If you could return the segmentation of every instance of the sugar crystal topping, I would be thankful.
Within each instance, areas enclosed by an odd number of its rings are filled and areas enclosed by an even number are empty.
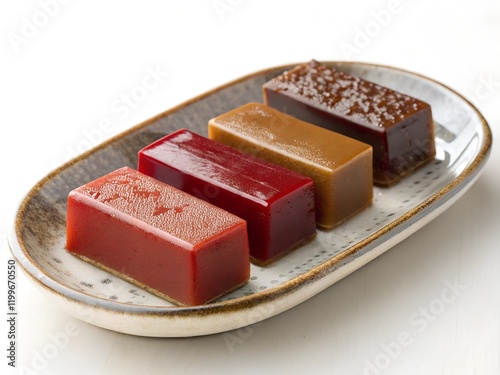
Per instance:
[[[304,64],[284,73],[270,81],[270,88],[279,91],[286,91],[290,94],[314,105],[322,107],[332,113],[375,127],[388,127],[414,114],[424,108],[429,107],[426,103],[409,96],[352,75],[330,68],[315,61]]]
[[[241,222],[241,219],[203,201],[133,170],[125,167],[84,185],[75,191],[89,197],[98,202],[115,209],[124,214],[139,220],[152,227],[169,232],[173,235],[188,242],[195,244],[226,230]]]

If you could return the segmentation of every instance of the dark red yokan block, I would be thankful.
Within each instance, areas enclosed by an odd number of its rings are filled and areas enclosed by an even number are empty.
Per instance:
[[[314,202],[314,187],[311,179],[298,173],[252,156],[184,129],[181,129],[156,141],[139,152],[138,170],[218,206],[246,220],[249,234],[250,255],[257,264],[267,264],[295,248],[316,234]]]
[[[264,102],[268,105],[302,120],[309,122],[369,144],[373,147],[373,161],[374,183],[381,185],[391,185],[398,181],[416,168],[433,159],[435,154],[434,128],[431,107],[425,102],[350,74],[335,70],[313,60],[312,62],[298,66],[272,79],[263,86]]]
[[[197,305],[209,302],[247,282],[250,274],[249,251],[246,224],[242,219],[219,208],[130,168],[124,167],[73,190],[68,196],[66,249],[85,260],[172,302],[183,305]]]

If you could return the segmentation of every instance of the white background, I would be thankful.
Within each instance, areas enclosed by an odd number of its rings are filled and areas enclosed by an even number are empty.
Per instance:
[[[396,66],[432,77],[454,88],[473,101],[489,121],[494,137],[500,135],[500,1],[415,0],[387,1],[245,1],[241,0],[155,1],[67,1],[3,1],[0,10],[0,155],[2,168],[0,188],[0,230],[2,290],[6,312],[7,237],[17,204],[30,187],[54,168],[93,145],[183,101],[240,76],[272,66],[311,60],[356,60]],[[365,267],[300,306],[246,330],[231,332],[241,340],[229,343],[225,334],[183,339],[157,339],[134,337],[101,329],[71,318],[34,289],[22,273],[18,277],[18,318],[17,365],[27,374],[157,374],[246,373],[300,374],[307,373],[365,374],[500,374],[500,157],[496,143],[482,177],[454,206],[424,228]],[[147,76],[149,68],[161,72],[158,84],[141,100],[119,111],[116,105]],[[436,315],[431,308],[451,282],[461,285],[457,298]],[[0,364],[7,368],[6,314],[0,330]],[[69,339],[60,341],[56,351],[50,350],[64,332]],[[417,325],[411,323],[416,316],[421,322]],[[430,307],[431,315],[421,315]],[[99,127],[107,120],[108,128]]]

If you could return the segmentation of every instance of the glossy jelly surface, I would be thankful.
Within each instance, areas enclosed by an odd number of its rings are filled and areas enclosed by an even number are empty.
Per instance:
[[[257,263],[265,264],[272,261],[298,246],[316,234],[314,206],[314,194],[313,181],[309,178],[293,171],[242,152],[187,130],[181,129],[160,139],[143,149],[139,153],[138,170],[144,173],[222,208],[246,220],[249,234],[250,254]]]
[[[417,167],[433,158],[435,154],[434,133],[431,108],[428,104],[415,98],[365,80],[353,75],[338,71],[314,61],[298,66],[272,79],[263,86],[264,103],[301,119],[360,140],[374,146],[374,177],[376,184],[389,185],[396,182]]]
[[[260,103],[249,103],[209,120],[209,137],[215,140],[298,172],[311,178],[314,182],[316,218],[319,227],[328,228],[335,226],[371,203],[373,195],[372,164],[372,149],[369,145],[297,119]]]
[[[249,265],[248,242],[245,222],[234,215],[132,169],[124,167],[73,190],[68,196],[66,249],[70,252],[160,296],[182,305],[203,304],[246,282],[249,276]]]

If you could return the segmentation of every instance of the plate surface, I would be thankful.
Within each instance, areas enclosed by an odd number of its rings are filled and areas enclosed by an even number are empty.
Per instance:
[[[391,188],[374,188],[374,204],[332,231],[319,231],[316,239],[266,268],[252,265],[250,283],[214,303],[193,307],[177,307],[70,255],[64,250],[66,202],[69,191],[87,182],[123,166],[136,167],[138,151],[153,141],[179,128],[187,128],[203,135],[207,135],[207,123],[209,119],[250,101],[262,101],[262,84],[294,65],[271,68],[244,77],[206,93],[155,117],[117,136],[67,163],[50,174],[32,188],[19,207],[9,242],[12,252],[18,263],[39,289],[71,315],[89,323],[116,331],[137,335],[167,337],[204,335],[221,332],[252,324],[280,313],[310,298],[375,258],[435,218],[458,199],[477,179],[489,155],[492,139],[488,125],[480,113],[464,98],[449,88],[429,78],[392,67],[350,62],[327,62],[326,64],[419,98],[431,104],[436,127],[437,158]]]

